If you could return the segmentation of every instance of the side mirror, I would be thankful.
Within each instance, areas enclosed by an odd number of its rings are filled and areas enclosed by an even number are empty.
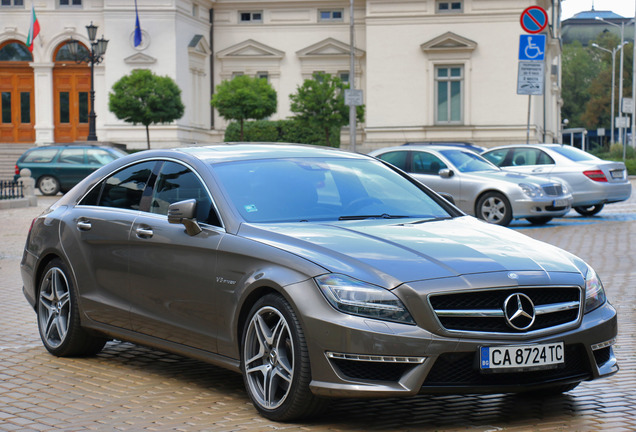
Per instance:
[[[455,203],[454,199],[451,194],[440,192],[442,193],[437,193],[442,197],[448,202],[454,205]]]
[[[447,168],[443,168],[445,169],[440,169],[438,173],[440,177],[445,178],[449,178],[453,176],[454,174],[455,173],[451,170]]]
[[[190,199],[171,204],[168,209],[168,222],[174,224],[183,224],[186,229],[186,233],[191,236],[199,234],[202,230],[197,222],[195,218],[196,214],[196,199]]]

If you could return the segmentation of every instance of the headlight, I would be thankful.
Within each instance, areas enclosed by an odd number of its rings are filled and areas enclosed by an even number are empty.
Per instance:
[[[542,188],[532,184],[520,183],[519,186],[522,189],[523,193],[532,198],[541,197],[543,196],[543,192]]]
[[[333,274],[326,274],[315,279],[325,297],[334,308],[344,313],[368,317],[376,319],[406,323],[415,324],[413,319],[402,303],[394,294],[387,290],[343,275]]]
[[[595,271],[588,265],[588,270],[585,279],[585,307],[584,312],[586,313],[590,312],[604,304],[606,300],[606,297],[603,285]]]

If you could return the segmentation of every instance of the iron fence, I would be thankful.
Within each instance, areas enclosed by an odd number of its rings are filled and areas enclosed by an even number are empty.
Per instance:
[[[24,198],[23,187],[22,183],[12,180],[0,180],[0,200],[15,199],[20,198]]]

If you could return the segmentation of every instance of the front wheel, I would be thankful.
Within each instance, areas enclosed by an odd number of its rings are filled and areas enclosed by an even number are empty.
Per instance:
[[[487,222],[503,226],[508,226],[512,219],[512,208],[507,198],[502,194],[498,192],[489,192],[481,196],[476,205],[476,216],[481,219]]]
[[[530,217],[526,218],[528,222],[529,222],[533,225],[544,225],[551,221],[554,218],[546,216],[540,216],[542,217],[536,216],[538,217]]]
[[[80,326],[79,310],[75,293],[69,271],[66,266],[61,260],[56,258],[47,265],[44,271],[44,275],[40,281],[37,308],[37,317],[40,336],[45,348],[54,355],[63,357],[92,355],[98,353],[104,346],[107,339],[90,334]]]
[[[58,180],[54,177],[49,175],[41,176],[38,182],[38,188],[42,194],[47,196],[56,195],[60,190],[60,184]]]
[[[605,204],[596,204],[598,205],[586,206],[580,206],[574,207],[575,211],[581,215],[584,216],[592,216],[597,214],[603,209],[604,205]]]
[[[325,400],[317,397],[311,393],[309,386],[311,376],[308,352],[304,335],[294,310],[284,298],[275,294],[268,294],[259,300],[251,309],[242,335],[242,359],[241,363],[246,389],[255,407],[264,417],[277,421],[288,421],[315,414],[324,408]]]

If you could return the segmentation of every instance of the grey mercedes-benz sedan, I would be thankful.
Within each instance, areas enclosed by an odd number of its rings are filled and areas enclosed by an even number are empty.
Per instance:
[[[47,350],[58,357],[97,354],[109,339],[125,340],[204,360],[242,373],[248,394],[260,414],[283,422],[318,413],[333,397],[393,397],[432,393],[567,392],[583,381],[608,376],[619,370],[612,346],[617,334],[617,313],[607,300],[600,278],[588,264],[567,252],[512,231],[468,216],[420,183],[385,162],[366,156],[332,149],[292,145],[240,144],[141,152],[119,159],[90,175],[32,222],[21,265],[25,296],[35,311],[42,341]]]

